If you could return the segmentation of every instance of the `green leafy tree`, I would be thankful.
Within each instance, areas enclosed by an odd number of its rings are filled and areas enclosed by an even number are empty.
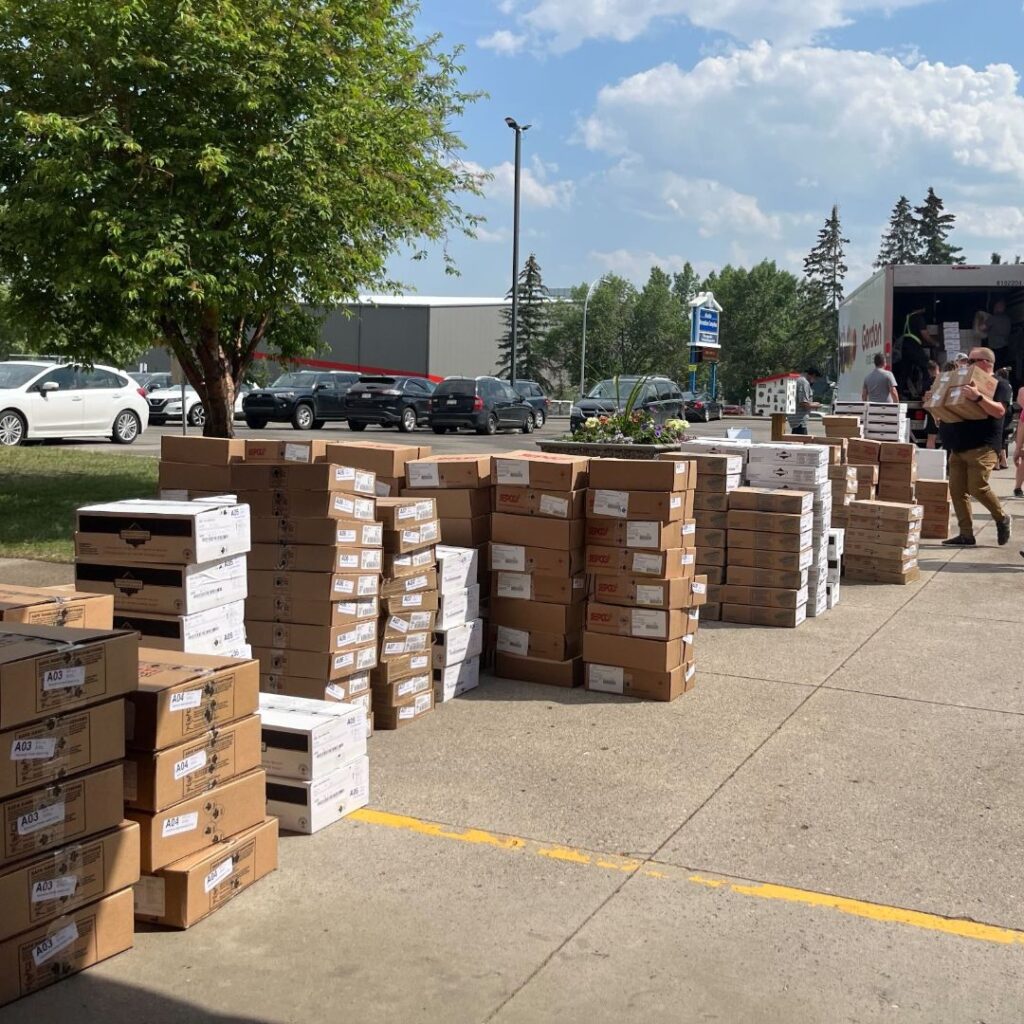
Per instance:
[[[540,351],[542,341],[548,331],[551,308],[550,296],[543,282],[541,269],[534,254],[530,254],[518,276],[517,343],[517,377],[535,381],[542,375]],[[496,371],[503,378],[509,378],[511,366],[512,313],[510,306],[503,309],[502,314],[505,324],[505,331],[499,342],[499,358]],[[505,298],[511,299],[512,293],[510,288]]]
[[[879,252],[874,263],[875,269],[892,265],[906,265],[919,263],[921,243],[918,233],[918,226],[910,201],[901,194],[891,213],[888,227],[882,238]]]
[[[412,0],[144,0],[27,0],[0,4],[0,82],[0,278],[8,284],[11,306],[21,320],[77,358],[112,361],[161,342],[173,352],[205,402],[207,434],[231,435],[234,391],[258,347],[287,359],[315,350],[319,319],[310,309],[325,310],[369,287],[392,288],[384,264],[399,245],[472,229],[474,221],[457,203],[459,192],[479,190],[478,179],[456,159],[461,144],[451,127],[473,97],[460,90],[458,54],[442,51],[437,37],[417,38]]]
[[[922,205],[915,208],[917,230],[921,245],[919,262],[923,264],[960,264],[964,262],[964,257],[960,255],[962,249],[949,242],[948,237],[955,224],[955,215],[945,212],[943,200],[929,187],[926,197]]]
[[[637,297],[632,309],[629,352],[623,359],[623,373],[648,373],[678,377],[688,363],[688,317],[673,287],[673,279],[662,269],[653,266],[646,284]]]

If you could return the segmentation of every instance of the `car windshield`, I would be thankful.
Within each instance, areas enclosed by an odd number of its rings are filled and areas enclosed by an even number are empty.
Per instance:
[[[473,396],[476,392],[476,383],[475,379],[467,378],[452,378],[440,382],[434,392],[434,396],[455,395],[466,395]]]
[[[26,364],[14,362],[0,363],[0,389],[11,389],[23,386],[42,371],[45,367],[35,364]]]
[[[299,371],[286,373],[278,377],[273,383],[272,387],[311,387],[317,380],[318,375],[311,371]]]
[[[620,398],[624,403],[636,382],[636,378],[620,378],[617,382],[613,380],[602,381],[593,388],[587,397],[601,399],[613,399]]]
[[[389,388],[394,387],[397,382],[395,378],[387,376],[363,376],[359,378],[358,383],[364,385]]]
[[[522,397],[531,397],[533,393],[533,388],[532,384],[521,382],[523,381],[517,381],[514,386],[514,390]]]

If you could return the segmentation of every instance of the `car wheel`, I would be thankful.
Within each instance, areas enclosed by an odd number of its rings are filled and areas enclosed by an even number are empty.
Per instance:
[[[291,418],[291,422],[294,429],[299,430],[307,430],[311,429],[314,418],[312,407],[307,403],[300,403],[296,407]]]
[[[544,425],[546,421],[545,413],[541,410],[537,409],[534,414],[535,426],[537,429],[541,429]]]
[[[245,421],[248,428],[256,430],[261,430],[266,427],[268,420],[263,418],[257,417],[246,416]]]
[[[365,430],[367,424],[363,422],[348,420],[348,428],[353,431],[361,432],[361,431]]]
[[[118,414],[113,425],[112,442],[116,444],[131,445],[137,438],[141,429],[141,423],[139,418],[133,411],[125,410]]]
[[[524,434],[529,434],[533,432],[535,428],[535,418],[533,413],[528,414],[521,429]]]
[[[498,420],[494,413],[490,413],[484,425],[477,428],[477,433],[484,435],[496,435],[498,428]]]
[[[25,441],[26,425],[22,416],[14,410],[4,410],[0,415],[0,446],[13,447],[21,445]]]
[[[188,423],[193,426],[203,426],[205,423],[205,409],[202,403],[197,403],[188,411]]]
[[[323,429],[326,421],[322,419],[314,419],[312,423],[312,429],[317,430]]]
[[[411,406],[405,408],[402,413],[399,425],[399,430],[406,433],[415,430],[417,423],[417,418],[415,409]]]
[[[435,434],[442,435],[446,433],[448,429],[446,426],[433,425],[432,429]]]

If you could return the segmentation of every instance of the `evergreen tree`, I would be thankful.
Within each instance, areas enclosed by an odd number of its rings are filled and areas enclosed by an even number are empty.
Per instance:
[[[873,266],[879,268],[886,266],[914,264],[920,262],[920,240],[918,234],[918,226],[910,203],[906,196],[901,195],[891,213],[888,229],[882,237],[880,250]]]
[[[843,235],[837,205],[833,205],[831,212],[819,233],[815,245],[804,260],[805,284],[803,291],[807,322],[807,331],[811,337],[817,336],[827,351],[835,351],[838,345],[838,310],[844,296],[843,284],[848,268],[844,260],[844,246],[850,242]]]
[[[925,264],[959,264],[964,262],[964,258],[958,254],[962,251],[960,247],[952,245],[948,240],[948,236],[954,226],[955,218],[953,214],[944,212],[944,204],[942,199],[936,195],[933,188],[929,187],[925,201],[921,206],[915,207],[917,229],[920,242],[920,258],[918,262]]]
[[[1001,265],[1003,262],[1001,254],[997,252],[992,252],[990,259],[990,265]]]
[[[536,380],[540,375],[540,351],[550,323],[550,299],[548,291],[543,283],[541,269],[534,254],[530,254],[518,276],[517,287],[518,291],[516,373],[517,378]],[[506,329],[499,343],[499,358],[496,369],[500,377],[509,379],[511,367],[512,313],[510,304],[502,313]],[[512,299],[512,292],[510,288],[505,298]]]

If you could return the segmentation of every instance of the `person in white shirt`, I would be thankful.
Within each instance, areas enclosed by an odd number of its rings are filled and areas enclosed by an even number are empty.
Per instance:
[[[874,355],[874,369],[867,374],[862,389],[862,401],[866,402],[896,404],[899,402],[896,380],[893,374],[885,368],[885,358],[880,352]]]

